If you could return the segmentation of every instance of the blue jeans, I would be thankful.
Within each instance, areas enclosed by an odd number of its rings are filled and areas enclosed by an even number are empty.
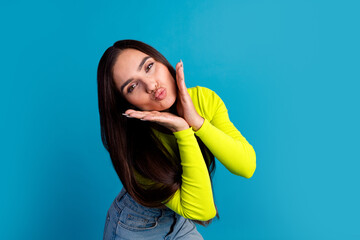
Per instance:
[[[110,207],[107,213],[103,237],[103,240],[137,240],[135,239],[153,240],[166,239],[164,240],[179,239],[203,240],[202,236],[197,230],[195,225],[192,220],[185,218],[168,208],[164,209],[154,208],[150,208],[139,204],[129,195],[127,191],[123,188]]]

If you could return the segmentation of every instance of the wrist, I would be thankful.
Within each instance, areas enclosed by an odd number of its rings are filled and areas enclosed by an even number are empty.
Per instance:
[[[172,130],[173,132],[177,132],[188,129],[189,128],[191,127],[187,124],[187,123],[186,121],[185,123],[181,125],[176,127],[173,129]]]
[[[198,131],[202,126],[204,122],[205,119],[204,118],[200,116],[199,118],[194,125],[193,127],[192,125],[192,129],[195,131]]]

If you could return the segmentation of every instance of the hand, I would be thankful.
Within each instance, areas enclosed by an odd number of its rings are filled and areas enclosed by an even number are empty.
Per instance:
[[[189,127],[188,123],[181,117],[180,117],[168,112],[150,111],[137,111],[132,109],[128,109],[127,111],[126,109],[124,116],[132,118],[136,118],[145,121],[151,121],[159,124],[169,129],[173,132],[175,132],[183,130],[190,128]]]
[[[196,131],[201,127],[205,119],[201,117],[196,110],[189,94],[186,87],[184,77],[184,70],[182,61],[180,59],[180,62],[176,64],[176,80],[178,88],[178,92],[177,111],[180,116],[184,118],[189,125]]]

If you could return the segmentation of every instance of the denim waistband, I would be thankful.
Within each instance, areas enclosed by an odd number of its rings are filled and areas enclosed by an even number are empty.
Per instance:
[[[115,199],[116,205],[119,209],[123,209],[125,207],[129,208],[138,213],[144,215],[152,217],[154,217],[169,216],[175,214],[173,213],[175,212],[168,208],[163,209],[157,208],[152,208],[144,206],[135,201],[126,190],[123,186],[121,191]]]

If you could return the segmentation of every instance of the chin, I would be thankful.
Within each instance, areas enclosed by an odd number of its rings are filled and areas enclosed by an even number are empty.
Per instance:
[[[161,110],[156,110],[159,111],[168,111],[173,107],[176,102],[176,98],[172,100],[167,103],[166,106],[162,107]]]

